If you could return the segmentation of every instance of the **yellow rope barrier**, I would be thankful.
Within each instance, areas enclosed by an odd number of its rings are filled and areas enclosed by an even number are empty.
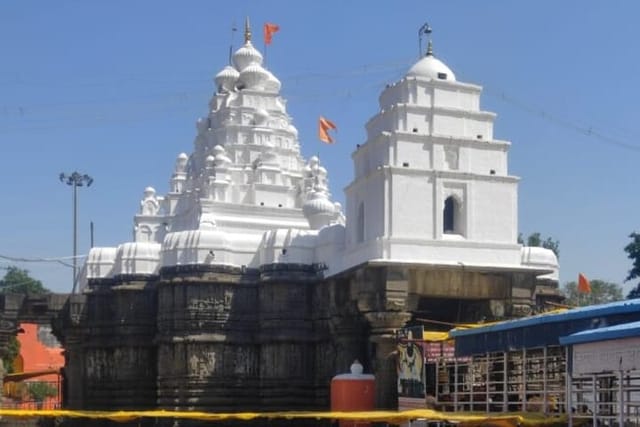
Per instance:
[[[508,413],[491,415],[478,413],[450,413],[424,409],[401,411],[322,412],[304,411],[262,412],[218,413],[190,411],[151,410],[147,411],[104,411],[60,410],[34,410],[0,409],[0,416],[21,418],[52,417],[98,419],[125,422],[141,418],[175,418],[206,421],[218,421],[233,420],[248,421],[262,418],[271,419],[294,419],[343,420],[379,422],[385,422],[393,424],[419,419],[425,419],[431,421],[445,421],[456,422],[466,426],[545,426],[566,425],[566,417],[561,416],[551,417],[533,413]]]

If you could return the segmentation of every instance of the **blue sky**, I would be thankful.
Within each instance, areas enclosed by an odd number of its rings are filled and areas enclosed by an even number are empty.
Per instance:
[[[165,194],[176,154],[192,151],[196,119],[205,114],[214,87],[212,78],[227,62],[233,23],[240,27],[248,14],[253,25],[255,45],[262,50],[261,26],[268,21],[281,25],[266,55],[267,67],[281,80],[290,115],[299,131],[304,156],[318,154],[328,170],[333,197],[343,202],[343,189],[352,178],[351,151],[365,139],[364,124],[377,110],[377,97],[385,84],[398,80],[418,57],[417,29],[426,21],[432,26],[435,53],[464,81],[485,86],[481,108],[497,113],[495,137],[511,141],[510,173],[522,178],[519,189],[519,226],[524,235],[537,231],[560,241],[561,282],[576,279],[577,273],[622,284],[631,263],[623,250],[630,232],[640,229],[637,169],[640,152],[638,111],[640,63],[636,31],[640,2],[552,1],[548,0],[475,2],[463,1],[199,1],[0,1],[0,37],[3,57],[0,72],[0,179],[3,184],[0,230],[0,255],[20,258],[63,257],[72,255],[71,189],[58,181],[59,173],[77,170],[96,179],[91,188],[79,190],[79,253],[89,250],[89,222],[94,222],[96,246],[113,246],[132,239],[132,221],[144,188],[150,185]],[[71,270],[57,263],[17,263],[57,292],[71,290]],[[317,116],[327,116],[339,126],[337,145],[322,146],[316,139]],[[232,42],[238,48],[242,35],[238,30]]]

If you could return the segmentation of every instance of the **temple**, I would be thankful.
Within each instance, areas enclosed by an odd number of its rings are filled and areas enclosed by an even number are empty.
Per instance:
[[[558,261],[552,250],[518,245],[518,178],[508,173],[508,142],[493,137],[495,114],[480,109],[481,86],[459,82],[451,69],[434,56],[432,44],[400,81],[387,85],[380,95],[378,112],[366,123],[367,140],[353,147],[354,177],[345,189],[345,209],[330,196],[328,174],[317,157],[302,158],[298,133],[280,95],[281,83],[264,65],[261,53],[252,44],[251,30],[247,19],[244,44],[217,75],[207,115],[197,120],[193,152],[178,154],[165,196],[147,186],[134,219],[133,241],[109,248],[92,248],[82,271],[80,294],[73,296],[58,327],[65,347],[68,408],[109,409],[147,408],[225,410],[327,409],[330,377],[345,372],[356,358],[375,376],[378,408],[397,407],[396,370],[393,356],[396,330],[429,319],[446,324],[518,317],[532,313],[549,300],[557,299]]]

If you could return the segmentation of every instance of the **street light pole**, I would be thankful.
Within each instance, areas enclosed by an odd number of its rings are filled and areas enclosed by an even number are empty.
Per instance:
[[[60,181],[68,185],[73,187],[72,195],[73,203],[73,280],[72,293],[75,293],[77,281],[77,188],[84,186],[88,187],[93,183],[93,178],[86,174],[81,174],[75,171],[69,175],[62,173],[59,176]]]

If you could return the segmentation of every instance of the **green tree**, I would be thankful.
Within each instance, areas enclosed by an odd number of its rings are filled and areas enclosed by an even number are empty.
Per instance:
[[[552,250],[559,259],[559,241],[548,237],[543,240],[540,232],[534,232],[528,236],[525,240],[521,232],[518,236],[518,243],[522,244],[524,245],[526,241],[526,246],[541,247]]]
[[[20,343],[15,335],[12,335],[9,339],[4,353],[2,359],[3,366],[7,374],[15,373],[14,362],[20,351]]]
[[[595,279],[590,281],[591,291],[589,294],[585,294],[578,292],[577,283],[573,281],[565,283],[562,291],[566,299],[566,304],[573,306],[582,306],[595,304],[599,304],[617,301],[624,299],[623,294],[622,287],[618,284]]]
[[[58,391],[56,387],[51,384],[47,382],[39,381],[32,382],[27,382],[27,390],[32,399],[40,405],[46,398],[50,397],[54,397],[58,395]]]
[[[6,294],[13,293],[29,295],[51,293],[40,281],[30,277],[27,270],[21,269],[14,266],[9,266],[4,277],[0,282],[0,293]],[[20,345],[15,335],[9,339],[6,351],[2,357],[2,362],[7,373],[13,373],[14,369],[13,362],[20,352]]]
[[[13,293],[29,295],[27,294],[35,295],[51,293],[40,281],[30,277],[27,270],[21,269],[14,266],[9,266],[4,277],[0,282],[0,293]]]
[[[633,262],[632,267],[629,271],[625,281],[627,282],[640,277],[640,233],[634,232],[629,235],[632,240],[624,249],[628,256]],[[638,298],[640,297],[640,282],[627,294],[627,299]]]

